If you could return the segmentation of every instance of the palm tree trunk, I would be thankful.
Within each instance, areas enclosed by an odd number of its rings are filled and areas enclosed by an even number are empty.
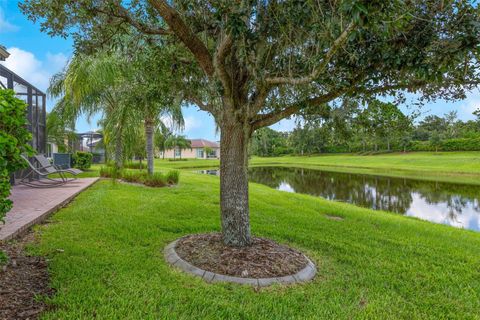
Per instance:
[[[146,144],[147,166],[147,171],[149,175],[152,175],[154,170],[154,165],[153,142],[154,128],[153,123],[154,122],[149,119],[145,119],[145,128]]]
[[[118,169],[123,167],[123,144],[121,131],[116,133],[115,150],[114,156],[115,166]]]

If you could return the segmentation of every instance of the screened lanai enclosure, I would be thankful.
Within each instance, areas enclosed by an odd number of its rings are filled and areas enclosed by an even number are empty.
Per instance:
[[[29,125],[29,129],[32,134],[31,146],[39,153],[45,153],[46,145],[46,95],[41,91],[7,68],[0,64],[0,89],[11,89],[15,91],[17,97],[25,101],[28,106],[28,114],[27,114]]]

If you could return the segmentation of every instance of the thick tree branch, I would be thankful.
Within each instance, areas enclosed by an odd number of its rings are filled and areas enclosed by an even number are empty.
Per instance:
[[[345,88],[319,96],[301,101],[301,102],[291,105],[280,111],[274,111],[270,113],[266,114],[261,114],[254,118],[250,123],[254,131],[255,130],[267,126],[269,126],[300,111],[303,108],[310,106],[319,105],[333,100],[339,97],[350,89]]]
[[[154,27],[146,24],[136,19],[132,16],[128,10],[118,3],[115,3],[116,12],[112,13],[115,16],[121,18],[141,32],[147,34],[156,35],[154,34],[161,35],[168,35],[172,34],[172,32],[163,28]]]
[[[356,24],[352,21],[344,30],[339,37],[335,40],[330,48],[323,58],[320,64],[314,68],[314,69],[308,76],[300,77],[269,77],[265,79],[265,82],[270,85],[280,85],[285,84],[296,85],[307,84],[312,82],[323,72],[324,72],[328,64],[331,60],[335,54],[346,42],[350,34],[355,28]]]
[[[213,64],[211,55],[207,48],[204,44],[186,24],[181,17],[179,13],[164,0],[148,0],[151,4],[162,18],[163,18],[170,28],[189,50],[194,56],[203,70],[209,77],[213,76],[215,70]]]
[[[214,112],[213,107],[212,109],[211,105],[205,103],[200,99],[199,98],[194,96],[195,95],[188,95],[184,97],[186,98],[184,99],[198,106],[201,110],[209,112],[213,114]]]
[[[318,105],[329,102],[347,93],[365,95],[372,95],[399,90],[415,90],[420,89],[429,84],[425,80],[413,79],[408,82],[393,84],[386,84],[369,88],[355,86],[354,84],[348,87],[310,99],[307,99],[289,106],[280,111],[274,111],[270,113],[257,115],[250,123],[254,131],[262,127],[269,126],[283,119],[293,115],[305,107]],[[480,80],[476,81],[462,82],[462,84],[476,85],[476,86],[480,85]],[[443,86],[447,87],[456,83],[446,81]],[[354,83],[360,82],[358,78]]]
[[[254,93],[250,99],[250,106],[249,110],[251,114],[255,114],[259,112],[263,106],[265,102],[266,99],[271,91],[271,86],[266,85],[262,86],[261,85],[257,88],[259,89]]]
[[[214,64],[215,70],[217,74],[220,79],[225,90],[225,96],[231,96],[232,84],[232,80],[231,76],[226,69],[225,64],[225,60],[228,55],[231,51],[232,46],[233,42],[230,34],[223,36],[222,41],[218,45],[214,59]]]

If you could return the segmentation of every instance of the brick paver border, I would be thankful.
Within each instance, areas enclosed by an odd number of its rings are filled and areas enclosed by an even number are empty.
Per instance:
[[[69,184],[69,185],[46,189],[34,189],[23,186],[19,187],[25,188],[32,192],[32,197],[42,197],[42,190],[46,190],[50,193],[56,190],[60,190],[55,196],[54,200],[50,199],[41,205],[30,205],[15,201],[14,202],[11,212],[7,213],[7,217],[13,217],[0,226],[0,242],[13,239],[22,235],[30,228],[34,225],[42,222],[48,217],[72,201],[76,196],[99,180],[98,176],[96,178],[79,178]],[[73,188],[73,192],[63,193],[61,192],[62,188]]]
[[[306,267],[295,274],[280,277],[270,278],[243,278],[219,274],[204,270],[194,266],[178,256],[175,250],[175,246],[180,239],[177,239],[165,247],[164,254],[166,261],[171,265],[185,272],[201,278],[208,283],[213,282],[228,282],[254,286],[259,287],[265,287],[276,283],[288,285],[289,284],[301,283],[309,281],[314,278],[316,272],[316,268],[312,261],[307,257],[305,256],[308,262]]]

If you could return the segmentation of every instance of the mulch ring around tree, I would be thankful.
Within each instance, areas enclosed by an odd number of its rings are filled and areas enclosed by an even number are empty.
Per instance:
[[[179,239],[175,247],[176,252],[180,258],[197,267],[210,272],[225,275],[246,278],[268,278],[281,277],[294,274],[298,272],[307,266],[308,260],[303,254],[296,250],[280,244],[268,239],[253,237],[251,246],[240,248],[227,246],[223,244],[222,235],[217,233],[210,234],[202,234],[192,235]]]
[[[25,246],[35,241],[33,232],[29,232],[28,234],[21,238],[5,243],[0,243],[0,250],[3,250],[9,257],[6,265],[0,265],[0,319],[34,319],[38,318],[39,314],[49,307],[42,301],[44,297],[53,295],[53,290],[49,286],[49,278],[47,270],[47,263],[43,257],[29,256],[25,251]]]

